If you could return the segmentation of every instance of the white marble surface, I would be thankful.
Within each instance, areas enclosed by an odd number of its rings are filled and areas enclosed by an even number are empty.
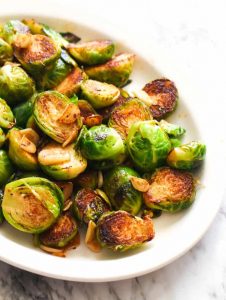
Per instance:
[[[203,238],[194,248],[181,258],[162,269],[150,274],[137,278],[118,282],[98,284],[76,283],[50,279],[19,270],[0,262],[0,300],[48,299],[105,300],[150,299],[161,300],[226,299],[226,204],[223,200],[222,206],[211,227]],[[226,6],[223,1],[188,1],[182,0],[160,1],[140,0],[132,5],[132,1],[115,1],[109,2],[101,0],[91,1],[72,1],[87,7],[89,12],[107,15],[110,22],[123,26],[134,32],[134,36],[143,34],[144,38],[157,43],[165,50],[170,57],[176,57],[178,61],[185,69],[188,76],[202,88],[209,89],[215,104],[224,105],[225,97],[226,38],[225,30],[226,26],[225,17]],[[64,0],[65,4],[71,1]],[[5,5],[3,0],[0,5]],[[222,176],[226,176],[222,171]]]

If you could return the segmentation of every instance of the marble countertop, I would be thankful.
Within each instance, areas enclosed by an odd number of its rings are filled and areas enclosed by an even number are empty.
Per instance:
[[[225,233],[226,225],[226,195],[224,196],[221,208],[209,230],[198,244],[185,255],[169,265],[153,273],[133,279],[109,283],[75,283],[51,279],[29,273],[0,262],[0,300],[16,300],[35,299],[42,300],[54,299],[103,300],[101,299],[116,300],[150,299],[161,300],[226,299],[226,237]],[[110,22],[117,22],[119,26],[129,26],[135,34],[143,34],[144,38],[148,38],[167,51],[169,56],[177,56],[178,62],[184,66],[188,75],[195,75],[194,81],[197,77],[201,86],[211,89],[210,92],[217,91],[226,84],[225,76],[226,56],[225,12],[226,6],[224,1],[193,1],[177,0],[165,1],[139,0],[136,4],[129,0],[108,2],[102,0],[90,1],[64,0],[65,3],[72,1],[84,6],[91,12],[101,14],[99,9],[103,7],[103,14],[109,14]],[[5,5],[3,0],[0,5]],[[107,4],[107,11],[104,10]],[[117,15],[117,20],[113,17]],[[223,101],[222,97],[219,101]]]

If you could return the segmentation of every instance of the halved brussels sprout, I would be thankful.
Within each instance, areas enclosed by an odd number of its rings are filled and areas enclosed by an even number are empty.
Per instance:
[[[0,127],[9,129],[14,126],[15,122],[15,119],[10,107],[7,105],[6,101],[0,98]]]
[[[171,137],[176,137],[174,138],[182,136],[186,131],[185,129],[178,125],[170,123],[164,120],[162,120],[159,122],[159,126]]]
[[[125,140],[128,135],[128,133],[130,128],[135,122],[140,121],[148,120],[152,119],[152,117],[149,109],[144,103],[139,100],[135,98],[136,99],[131,99],[122,104],[118,106],[111,112],[110,117],[108,124],[111,128],[112,127],[117,130]]]
[[[2,39],[0,37],[0,67],[2,64],[3,66],[5,62],[9,62],[12,61],[13,57],[13,50],[11,46],[12,45],[10,45]]]
[[[124,86],[127,81],[128,81],[129,77],[132,72],[135,56],[134,54],[124,53],[122,53],[115,56],[110,60],[104,64],[99,65],[85,68],[85,71],[88,76],[92,79],[108,83],[113,84],[116,86],[120,87]]]
[[[109,159],[114,159],[120,156],[125,153],[125,147],[123,142],[120,136],[115,129],[107,127],[106,125],[102,125],[96,126],[90,128],[89,130],[84,126],[80,138],[79,145],[82,153],[87,159],[91,160],[95,160],[99,161]]]
[[[0,68],[0,97],[1,97],[6,100],[6,102],[10,104],[10,105],[14,105],[20,102],[23,102],[29,99],[33,94],[35,90],[35,86],[33,80],[29,77],[25,71],[16,64],[9,63]]]
[[[100,190],[93,190],[89,188],[85,188],[80,190],[77,192],[74,203],[74,209],[76,216],[79,220],[84,222],[88,224],[91,219],[93,222],[97,222],[99,218],[103,215],[103,213],[107,212],[111,210],[111,206],[109,200],[108,200],[106,195],[102,196],[102,194],[98,192]]]
[[[0,148],[3,146],[6,140],[5,134],[4,133],[2,129],[0,127]]]
[[[38,177],[28,177],[8,183],[5,187],[4,196],[2,204],[2,208],[4,216],[8,223],[9,223],[18,230],[30,233],[40,233],[47,229],[56,221],[60,214],[62,208],[64,197],[60,189],[57,185],[46,179]]]
[[[148,94],[155,104],[150,105],[151,112],[154,118],[157,119],[161,119],[171,112],[175,109],[178,98],[178,92],[176,87],[172,81],[162,78],[164,79],[158,79],[146,84],[143,90]]]
[[[14,128],[9,131],[8,135],[9,143],[9,156],[12,161],[16,166],[22,170],[26,170],[30,171],[38,169],[38,165],[37,154],[36,154],[39,141],[39,136],[33,129],[29,128],[21,130],[18,129],[18,128]]]
[[[93,80],[86,80],[86,81],[82,83],[81,88],[82,93],[82,97],[90,102],[95,109],[97,109],[112,105],[116,101],[120,94],[120,92],[118,88],[111,84],[109,84]]]
[[[6,151],[4,150],[0,150],[0,187],[7,183],[8,179],[9,180],[12,175],[14,171],[12,164],[8,156]]]
[[[78,106],[80,110],[81,115],[83,119],[83,124],[87,126],[87,127],[91,127],[100,125],[102,123],[103,117],[97,113],[91,105],[85,100],[79,100],[78,102]]]
[[[72,66],[70,64],[66,63],[60,58],[53,64],[52,68],[46,70],[46,71],[38,81],[37,79],[37,83],[40,89],[45,90],[49,90],[54,88],[60,84],[67,76],[72,70]]]
[[[86,170],[77,177],[76,178],[74,181],[76,186],[78,186],[82,188],[88,188],[95,189],[98,187],[102,187],[98,185],[99,179],[99,174],[98,174],[100,171],[99,172],[95,170],[87,169],[89,170]]]
[[[34,117],[37,124],[43,132],[56,141],[64,145],[63,147],[67,145],[77,138],[78,132],[82,125],[82,123],[78,106],[71,102],[69,98],[55,91],[47,91],[37,95],[35,99],[34,110]]]
[[[87,75],[86,74],[83,70],[78,67],[75,67],[64,80],[56,87],[53,89],[69,97],[71,97],[75,94],[77,94],[80,90],[82,82],[87,79]]]
[[[68,48],[67,48],[69,52],[79,63],[87,65],[95,65],[104,63],[111,59],[115,49],[115,47],[112,41],[106,40],[99,40],[97,41],[92,41],[83,43],[75,44],[69,44]]]
[[[192,142],[174,148],[169,154],[167,158],[167,164],[172,167],[178,169],[192,169],[198,167],[203,161],[205,157],[206,151],[206,147],[205,145],[201,143],[196,141],[192,141]]]
[[[124,251],[138,247],[154,238],[154,228],[152,220],[147,216],[142,219],[138,217],[132,215],[125,211],[116,211],[114,212],[106,213],[98,221],[96,230],[97,238],[102,247],[106,247],[111,249],[114,251]]]
[[[20,34],[26,34],[30,33],[29,27],[22,23],[21,21],[17,20],[11,20],[9,21],[3,25],[2,32],[2,37],[5,41],[11,45],[14,41],[17,35]]]
[[[28,120],[32,115],[33,114],[33,110],[35,97],[36,95],[34,94],[30,99],[25,102],[19,104],[13,108],[13,113],[16,119],[16,125],[19,127],[25,127]]]
[[[103,121],[106,122],[109,120],[111,113],[114,109],[119,106],[126,102],[130,99],[132,99],[128,96],[123,96],[122,94],[122,90],[120,90],[120,94],[116,101],[116,102],[113,103],[113,105],[103,108],[98,111],[101,115],[103,117]]]
[[[162,128],[158,126],[157,122],[153,120],[149,121],[139,121],[132,125],[129,131],[127,142],[129,154],[137,168],[141,169],[141,170],[146,172],[154,170],[157,167],[162,165],[165,161],[168,154],[171,149],[171,144],[170,140],[168,136]]]
[[[46,231],[42,232],[39,236],[39,240],[41,244],[49,247],[62,248],[63,248],[68,245],[69,242],[76,236],[78,232],[78,228],[77,224],[70,211],[67,211],[62,214],[54,224]]]
[[[179,211],[188,207],[193,203],[195,195],[195,187],[194,180],[191,174],[187,172],[178,170],[172,169],[168,167],[164,167],[159,169],[154,173],[149,181],[150,186],[148,191],[143,194],[144,201],[147,207],[154,209],[162,210],[168,212],[175,212]]]
[[[119,166],[112,169],[105,174],[104,179],[104,183],[103,188],[105,192],[109,198],[112,205],[116,210],[124,210],[134,215],[138,213],[141,207],[142,201],[142,194],[134,188],[130,180],[132,176],[139,177],[139,174],[129,167]]]
[[[43,147],[39,152],[38,157],[38,161],[41,168],[46,174],[53,178],[57,180],[68,180],[74,178],[84,171],[87,167],[87,163],[86,159],[82,157],[81,153],[77,149],[76,151],[73,143],[63,148],[60,144],[54,142],[50,142]]]
[[[54,40],[44,35],[36,34],[37,35],[26,34],[24,35],[18,35],[14,41],[13,45],[14,49],[14,54],[24,68],[31,73],[35,74],[44,70],[49,66],[53,64],[60,56],[62,50],[58,46]]]
[[[25,19],[24,18],[23,23],[28,26],[32,34],[36,34],[34,35],[40,34],[45,35],[51,38],[61,47],[67,47],[68,43],[66,39],[59,33],[50,27],[48,25],[36,22],[34,19]]]

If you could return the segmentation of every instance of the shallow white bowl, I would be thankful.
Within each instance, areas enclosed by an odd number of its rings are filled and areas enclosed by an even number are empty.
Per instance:
[[[40,21],[48,24],[57,30],[74,32],[85,40],[100,38],[110,38],[117,43],[117,51],[125,50],[136,53],[137,57],[134,71],[132,76],[133,82],[127,89],[142,88],[146,82],[162,76],[166,76],[175,81],[180,93],[180,101],[177,109],[170,119],[174,122],[182,125],[188,130],[184,141],[189,141],[193,139],[200,140],[206,143],[208,149],[205,164],[196,174],[200,179],[202,184],[197,194],[195,203],[186,211],[172,215],[166,214],[155,220],[156,236],[154,240],[138,250],[121,254],[104,251],[99,254],[92,253],[82,243],[79,248],[72,252],[64,259],[51,256],[33,247],[31,240],[31,236],[15,230],[5,223],[0,229],[0,259],[10,264],[29,271],[43,275],[68,280],[94,282],[118,280],[138,276],[160,268],[176,259],[187,251],[199,241],[213,220],[220,205],[224,188],[224,177],[219,175],[224,166],[216,158],[221,158],[224,148],[223,130],[220,122],[222,113],[216,105],[202,97],[202,92],[194,87],[190,88],[182,68],[175,62],[169,62],[156,45],[145,44],[140,37],[131,36],[115,26],[109,25],[107,21],[97,16],[92,16],[78,7],[73,8],[72,1],[70,7],[57,6],[51,1],[46,2],[43,10],[44,2],[40,1],[35,2],[23,1],[8,1],[1,6],[0,17],[1,22],[11,19],[27,17],[33,17]],[[151,56],[148,50],[151,49]],[[210,114],[212,118],[210,123]]]

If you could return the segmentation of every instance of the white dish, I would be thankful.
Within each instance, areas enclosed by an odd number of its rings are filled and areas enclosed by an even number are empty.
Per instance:
[[[107,37],[117,42],[117,51],[126,50],[137,54],[136,65],[132,76],[133,82],[128,88],[132,89],[143,86],[146,82],[159,77],[166,76],[175,82],[181,95],[179,105],[176,112],[172,115],[171,119],[187,128],[186,141],[194,139],[203,141],[207,146],[207,155],[205,163],[197,175],[201,179],[202,185],[197,194],[196,200],[192,207],[184,212],[172,215],[165,214],[155,221],[156,235],[155,239],[144,247],[138,250],[121,254],[104,251],[99,254],[92,253],[82,243],[78,249],[70,252],[66,259],[51,256],[33,247],[30,235],[24,234],[17,231],[5,223],[0,229],[0,259],[10,264],[32,272],[51,277],[75,281],[97,282],[118,280],[138,276],[158,269],[174,260],[186,252],[199,241],[213,220],[219,208],[224,188],[224,178],[218,175],[223,166],[215,160],[222,157],[225,142],[221,139],[223,131],[219,123],[222,114],[219,108],[202,97],[199,90],[191,89],[183,74],[183,67],[177,65],[175,61],[171,65],[155,44],[151,46],[151,58],[149,49],[139,37],[130,37],[119,29],[110,26],[99,17],[91,16],[80,9],[76,17],[71,6],[67,8],[55,5],[50,1],[40,5],[40,1],[33,3],[22,0],[17,6],[15,1],[8,1],[1,6],[0,21],[3,21],[14,18],[33,17],[61,31],[73,31],[84,39],[91,39]],[[214,120],[209,122],[209,114],[212,114]]]

